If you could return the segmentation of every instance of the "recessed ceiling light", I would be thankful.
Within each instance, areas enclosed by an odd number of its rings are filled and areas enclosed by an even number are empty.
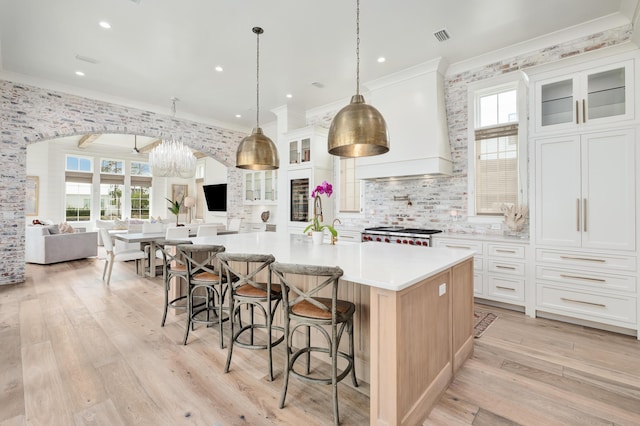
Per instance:
[[[81,71],[77,71],[74,73],[78,76],[85,76],[85,73]]]
[[[109,22],[105,21],[100,21],[99,23],[100,27],[104,28],[105,29],[109,29],[111,28],[111,24]]]
[[[243,116],[240,114],[236,114],[235,116],[236,118],[240,118]]]
[[[292,98],[293,97],[292,94],[286,94],[287,99],[288,98]]]
[[[224,69],[220,66],[216,66],[215,69],[215,71],[220,72],[224,71],[222,70]]]
[[[384,57],[379,57],[377,60],[378,63],[384,63],[386,60],[386,58]]]

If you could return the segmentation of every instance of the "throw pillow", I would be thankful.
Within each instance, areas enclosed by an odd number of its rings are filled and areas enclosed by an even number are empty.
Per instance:
[[[58,225],[50,225],[46,228],[48,228],[50,234],[53,235],[58,234],[60,233],[60,229],[59,229]]]
[[[128,228],[128,224],[126,221],[122,221],[117,219],[115,219],[113,229],[118,230],[127,230]]]
[[[65,222],[62,222],[62,223],[58,225],[61,234],[62,233],[74,233],[75,231],[75,230],[72,226]]]

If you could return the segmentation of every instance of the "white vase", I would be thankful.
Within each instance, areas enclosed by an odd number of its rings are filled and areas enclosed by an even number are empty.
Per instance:
[[[312,231],[312,240],[313,244],[322,244],[323,240],[324,232],[322,231]]]

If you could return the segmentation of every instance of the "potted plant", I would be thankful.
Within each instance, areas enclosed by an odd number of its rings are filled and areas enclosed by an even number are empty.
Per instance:
[[[324,230],[327,229],[336,238],[338,234],[334,227],[330,225],[321,223],[322,219],[322,206],[320,194],[326,194],[329,198],[332,193],[332,185],[325,181],[323,181],[321,185],[319,185],[312,191],[311,196],[314,200],[314,209],[313,216],[309,225],[305,228],[304,233],[311,231],[314,244],[321,244],[322,242]]]
[[[179,223],[179,215],[182,204],[184,200],[178,201],[177,200],[173,201],[167,198],[164,198],[171,204],[168,208],[168,210],[172,213],[176,215],[176,226],[180,226]]]

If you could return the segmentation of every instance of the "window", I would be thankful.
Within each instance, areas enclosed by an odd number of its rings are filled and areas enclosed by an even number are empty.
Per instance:
[[[150,187],[146,186],[137,186],[131,185],[131,213],[130,217],[137,219],[149,219],[150,209],[149,211],[150,191]]]
[[[91,204],[92,194],[93,162],[91,158],[71,155],[66,155],[65,164],[65,221],[87,221],[91,220]]]
[[[65,221],[89,221],[91,218],[91,210],[92,184],[84,182],[73,182],[67,181],[65,185],[65,195],[66,199],[65,204],[66,208]]]
[[[101,159],[101,165],[100,170],[101,174],[113,174],[124,175],[123,161],[119,160],[115,160]]]
[[[525,157],[521,140],[526,140],[519,124],[520,116],[519,111],[523,102],[519,95],[523,92],[518,81],[496,86],[470,89],[469,175],[469,216],[503,216],[501,207],[506,204],[518,204],[524,197],[522,189],[524,184],[519,172],[524,168],[521,163]]]
[[[148,163],[138,162],[132,162],[131,166],[130,209],[130,217],[137,219],[149,219],[150,211],[150,197],[152,182],[150,167]]]
[[[122,217],[121,211],[122,205],[122,198],[124,185],[118,184],[109,184],[101,183],[100,188],[100,219],[105,220],[121,219]]]
[[[339,212],[346,213],[361,213],[361,181],[356,178],[356,158],[340,158],[339,161],[340,172],[339,177],[340,196],[339,203]]]
[[[92,164],[92,159],[88,157],[84,157],[68,155],[66,157],[66,164],[65,171],[85,172],[90,173],[93,171]]]

